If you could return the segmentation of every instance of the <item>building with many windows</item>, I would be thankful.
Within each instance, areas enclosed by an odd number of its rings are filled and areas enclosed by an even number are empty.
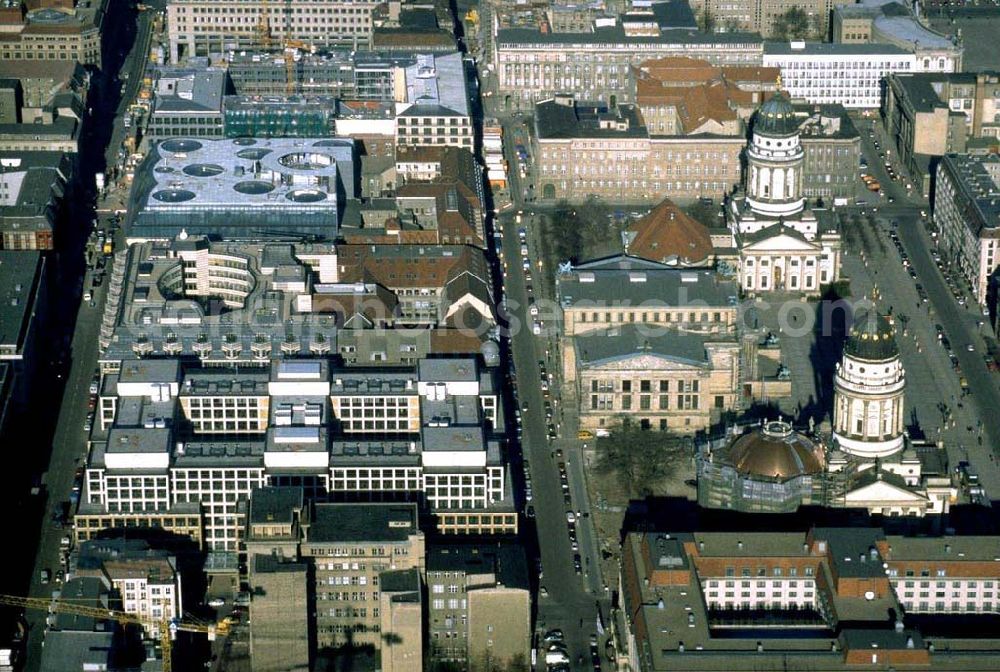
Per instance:
[[[562,199],[579,202],[592,195],[614,202],[648,203],[666,198],[689,199],[704,196],[714,198],[730,189],[740,181],[740,156],[745,141],[740,135],[722,135],[709,132],[692,135],[651,136],[639,108],[628,103],[610,107],[602,103],[579,102],[567,95],[537,103],[535,111],[535,132],[532,137],[538,184],[536,191],[540,198],[547,201]]]
[[[785,0],[742,0],[726,2],[722,0],[693,0],[690,5],[700,20],[700,25],[704,25],[707,19],[711,24],[708,29],[723,33],[737,31],[757,32],[769,38],[776,34],[776,25],[783,15],[792,7],[802,10],[807,20],[809,31],[819,39],[825,39],[829,29],[831,9],[845,3],[849,0],[809,0],[805,2]]]
[[[102,67],[102,30],[108,30],[113,22],[106,19],[117,9],[110,0],[84,0],[67,6],[49,6],[54,3],[34,3],[27,5],[32,8],[25,13],[20,2],[6,5],[0,19],[2,26],[0,44],[0,60],[75,61],[98,68]]]
[[[995,293],[994,283],[1000,261],[1000,157],[994,154],[978,156],[946,154],[938,165],[935,192],[933,219],[941,234],[939,246],[946,264],[960,272],[973,289],[973,295],[982,306],[988,306]]]
[[[910,615],[934,614],[957,625],[959,617],[983,619],[1000,611],[996,590],[1000,569],[994,560],[1000,550],[996,536],[906,537],[887,535],[877,528],[813,528],[805,532],[632,532],[625,537],[620,580],[623,619],[621,638],[631,669],[647,672],[682,669],[754,670],[787,665],[789,660],[814,669],[904,668],[915,666],[973,671],[993,669],[1000,643],[992,629],[974,627],[975,620],[964,620],[966,630],[956,637]],[[770,623],[768,638],[760,637],[760,622]]]
[[[227,72],[218,68],[183,68],[167,66],[158,69],[154,75],[152,104],[147,119],[146,134],[151,140],[156,141],[178,136],[196,138],[220,139],[223,135],[223,97],[227,90]]]
[[[910,73],[915,71],[916,60],[913,54],[897,46],[885,44],[846,44],[795,41],[788,43],[765,43],[763,65],[780,69],[783,89],[794,99],[800,99],[812,104],[839,104],[850,109],[877,109],[881,106],[885,76],[897,73]]]
[[[396,146],[454,146],[467,148],[471,151],[474,147],[474,131],[469,102],[469,86],[466,76],[466,64],[460,51],[446,54],[418,54],[405,67],[399,85],[406,94],[396,96]]]
[[[861,140],[859,132],[844,107],[840,105],[818,105],[814,106],[796,106],[796,115],[805,114],[799,129],[804,156],[803,167],[803,192],[806,197],[821,200],[826,206],[852,202],[856,195],[858,173],[861,157]]]
[[[242,537],[245,521],[244,503],[253,489],[270,485],[302,486],[310,499],[320,496],[346,501],[408,499],[418,501],[443,533],[515,533],[517,518],[496,427],[502,427],[498,392],[490,374],[473,359],[423,359],[416,367],[383,370],[334,368],[325,358],[262,361],[247,369],[183,365],[176,359],[133,359],[103,378],[98,404],[99,420],[91,438],[92,445],[79,512],[89,537],[101,520],[118,515],[129,524],[153,525],[152,514],[170,516],[170,530],[191,511],[184,504],[200,507],[203,544],[214,550],[235,550]]]
[[[422,665],[424,648],[423,626],[424,604],[422,584],[426,555],[424,534],[418,526],[418,509],[414,504],[380,503],[355,504],[310,502],[300,487],[268,487],[254,490],[249,501],[246,541],[251,584],[254,588],[250,605],[253,663],[268,661],[262,670],[309,669],[310,652],[322,654],[339,648],[368,647],[380,658],[380,669],[390,672],[406,672]],[[277,583],[289,584],[290,590],[280,592],[264,591]],[[274,647],[288,652],[287,657],[273,655]]]
[[[513,668],[530,660],[531,637],[529,625],[531,621],[531,597],[524,549],[512,544],[484,544],[432,545],[428,548],[426,562],[427,622],[429,655],[432,660],[466,665],[468,669],[489,669],[493,666]]]
[[[619,102],[629,102],[629,76],[632,67],[651,59],[680,56],[702,59],[716,66],[761,65],[763,45],[758,35],[745,33],[704,34],[692,29],[673,30],[655,23],[630,28],[617,22],[611,26],[595,28],[592,32],[570,33],[544,33],[536,29],[520,28],[499,29],[493,43],[499,95],[507,97],[515,107],[530,109],[537,102],[561,95],[574,95],[583,100],[605,100],[612,106]]]
[[[314,504],[299,547],[300,557],[312,563],[315,578],[316,620],[316,641],[320,648],[341,646],[345,644],[368,645],[380,650],[384,642],[411,650],[410,661],[421,661],[421,571],[425,562],[424,534],[418,528],[417,507],[386,504]],[[409,593],[416,596],[415,609],[405,610],[410,616],[410,624],[400,623],[397,614],[385,613],[385,619],[395,627],[382,633],[383,609],[397,610],[390,595],[395,592]],[[409,586],[402,580],[409,577]]]
[[[179,63],[192,56],[208,56],[212,54],[259,48],[266,42],[279,47],[289,40],[317,47],[347,47],[355,50],[370,48],[373,28],[372,13],[377,3],[369,0],[318,0],[302,5],[269,3],[265,0],[171,0],[167,3],[166,16],[169,34],[170,62]]]
[[[475,355],[482,352],[490,365],[495,365],[496,353],[489,344],[495,319],[488,269],[482,250],[468,246],[335,245],[327,243],[214,243],[203,237],[183,237],[170,242],[149,242],[120,251],[114,256],[100,334],[101,364],[106,371],[117,371],[122,360],[138,357],[191,357],[205,364],[263,366],[273,357],[291,357],[308,353],[316,356],[339,355],[349,364],[384,366],[414,363],[431,352]],[[416,330],[395,328],[409,325],[422,327]]]
[[[150,548],[147,542],[140,539],[115,538],[83,542],[78,549],[72,574],[77,577],[92,576],[105,578],[117,592],[122,604],[122,610],[136,616],[150,624],[146,634],[151,638],[159,637],[159,624],[181,618],[184,613],[182,595],[182,576],[178,570],[176,558],[167,551]]]

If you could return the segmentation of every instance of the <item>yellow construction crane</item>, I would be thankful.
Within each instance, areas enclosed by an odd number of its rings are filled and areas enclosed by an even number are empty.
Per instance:
[[[256,29],[257,37],[258,42],[266,49],[270,49],[272,43],[272,39],[269,12],[268,0],[261,0],[261,12]]]
[[[208,623],[185,621],[156,620],[143,617],[136,614],[73,603],[60,599],[32,598],[0,594],[0,605],[4,605],[30,609],[83,616],[103,620],[114,620],[122,625],[137,625],[147,628],[158,628],[161,643],[163,672],[171,672],[172,666],[171,634],[176,631],[206,634],[211,642],[219,635],[228,635],[229,622]]]
[[[291,95],[297,93],[295,65],[296,55],[297,51],[312,53],[316,53],[316,47],[301,40],[289,39],[284,39],[284,51],[286,74],[286,94]]]

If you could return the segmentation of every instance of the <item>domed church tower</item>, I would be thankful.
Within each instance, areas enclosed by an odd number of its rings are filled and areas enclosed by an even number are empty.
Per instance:
[[[747,153],[749,171],[746,188],[747,202],[754,212],[761,216],[770,218],[793,217],[801,213],[804,207],[804,200],[802,183],[804,155],[799,136],[801,119],[797,119],[790,101],[780,90],[758,110],[752,129],[752,138]]]
[[[866,459],[883,458],[902,450],[904,442],[903,434],[905,375],[891,322],[873,308],[859,315],[853,324],[845,346],[841,362],[837,365],[834,380],[834,438],[843,452]]]

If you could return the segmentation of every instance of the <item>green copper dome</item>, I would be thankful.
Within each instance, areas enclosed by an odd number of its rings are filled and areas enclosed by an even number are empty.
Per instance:
[[[780,91],[761,106],[757,112],[753,129],[756,134],[782,137],[797,134],[800,125],[795,116],[794,110],[789,99]]]

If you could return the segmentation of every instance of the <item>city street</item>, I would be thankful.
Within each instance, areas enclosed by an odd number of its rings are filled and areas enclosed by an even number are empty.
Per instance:
[[[606,615],[606,597],[600,572],[599,552],[587,497],[579,442],[575,441],[576,427],[563,422],[559,441],[549,442],[538,362],[547,359],[546,350],[555,355],[546,333],[538,337],[532,333],[524,271],[522,265],[516,215],[523,206],[524,188],[517,170],[518,160],[512,139],[520,120],[501,118],[505,138],[504,153],[509,165],[508,184],[515,204],[499,216],[506,265],[504,288],[509,314],[512,357],[517,373],[518,394],[517,402],[522,411],[522,454],[530,469],[533,491],[534,523],[541,555],[542,573],[539,585],[545,587],[548,596],[538,596],[537,629],[542,632],[555,628],[563,629],[574,669],[592,670],[589,645],[591,635],[597,633],[598,599]],[[521,226],[527,230],[535,296],[540,296],[543,286],[542,273],[551,274],[555,269],[538,269],[537,222],[530,212],[524,212]],[[576,574],[568,532],[566,512],[588,512],[576,522],[583,574]],[[565,461],[571,497],[571,504],[564,502],[558,469],[559,461]],[[547,370],[554,373],[561,369],[556,356],[547,360]],[[554,457],[557,447],[564,451],[562,460]]]
[[[125,29],[114,32],[119,42],[111,44],[105,62],[108,72],[95,77],[96,88],[91,91],[91,115],[86,136],[81,142],[77,184],[81,193],[74,199],[60,244],[56,304],[53,308],[53,332],[73,334],[66,350],[70,367],[66,373],[62,397],[52,400],[53,412],[58,405],[58,419],[55,423],[47,469],[47,502],[38,525],[39,540],[31,573],[28,594],[33,597],[49,597],[59,586],[53,583],[44,586],[40,581],[41,569],[51,569],[53,576],[59,567],[60,540],[73,534],[70,527],[56,528],[51,519],[53,512],[69,498],[76,469],[85,463],[87,444],[84,423],[88,413],[89,388],[96,364],[98,336],[103,302],[109,283],[105,282],[94,291],[93,304],[80,300],[84,270],[82,249],[91,230],[94,174],[105,170],[105,147],[116,148],[121,143],[119,110],[122,105],[116,64],[124,62],[122,72],[129,71],[133,94],[146,64],[151,21],[150,12],[140,14],[137,32],[132,12],[124,12]],[[25,614],[28,624],[26,672],[39,670],[46,613],[28,610]],[[117,154],[109,148],[110,157]],[[134,44],[140,45],[129,53]]]

